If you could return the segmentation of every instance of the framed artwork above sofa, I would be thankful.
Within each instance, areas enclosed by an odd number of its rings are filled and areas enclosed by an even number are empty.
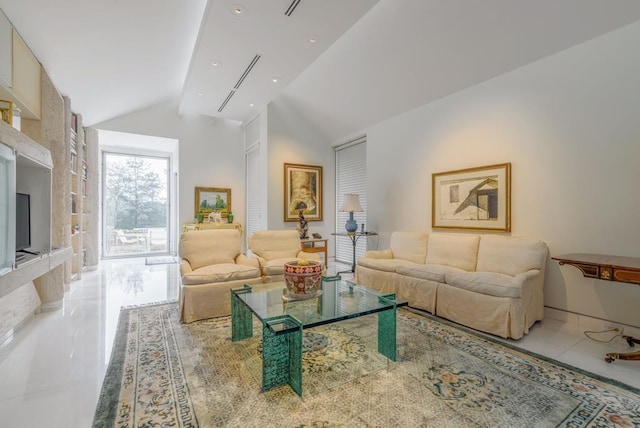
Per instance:
[[[468,229],[507,232],[511,231],[511,163],[500,164],[432,174],[432,229]]]

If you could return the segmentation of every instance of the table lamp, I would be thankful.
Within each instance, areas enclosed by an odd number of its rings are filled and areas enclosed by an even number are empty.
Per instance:
[[[359,194],[345,194],[343,204],[339,211],[342,212],[349,212],[349,218],[346,223],[345,226],[346,231],[350,233],[356,232],[358,227],[353,215],[354,212],[363,212],[362,208],[359,201]]]

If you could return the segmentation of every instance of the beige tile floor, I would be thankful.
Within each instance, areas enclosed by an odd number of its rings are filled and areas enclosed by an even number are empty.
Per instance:
[[[84,273],[82,280],[73,282],[64,299],[63,310],[36,315],[15,333],[14,337],[0,346],[0,427],[25,428],[63,428],[90,427],[101,386],[110,355],[120,307],[177,299],[179,279],[178,264],[170,264],[146,266],[143,258],[102,261],[98,270]],[[617,361],[610,365],[603,361],[603,354],[613,349],[621,351],[627,350],[626,345],[620,341],[609,344],[596,343],[586,338],[579,326],[546,318],[534,327],[529,335],[518,341],[510,341],[515,345],[620,381],[640,389],[640,362]],[[331,264],[329,273],[346,268]]]

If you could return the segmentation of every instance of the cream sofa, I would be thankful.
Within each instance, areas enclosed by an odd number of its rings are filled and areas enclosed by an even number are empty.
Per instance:
[[[395,293],[399,299],[407,300],[410,306],[424,310],[475,329],[507,338],[517,339],[523,336],[536,321],[543,318],[543,291],[545,267],[548,256],[547,246],[543,242],[502,236],[465,234],[413,232],[393,232],[388,250],[367,251],[357,262],[355,280],[359,283],[386,293]]]
[[[284,281],[284,265],[286,262],[295,261],[300,258],[322,262],[318,254],[304,252],[301,248],[299,233],[295,230],[265,230],[254,232],[248,239],[248,246],[255,259],[259,265],[263,282]]]
[[[214,229],[184,232],[181,236],[179,246],[179,254],[181,258],[180,269],[182,281],[179,304],[181,321],[188,323],[198,320],[229,315],[231,315],[230,288],[240,288],[245,284],[262,284],[262,279],[258,261],[241,253],[241,235],[238,230],[226,229]]]

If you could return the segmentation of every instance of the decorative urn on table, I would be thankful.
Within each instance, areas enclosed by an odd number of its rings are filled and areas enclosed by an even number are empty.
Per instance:
[[[302,300],[316,297],[322,293],[321,287],[322,279],[322,264],[316,261],[300,259],[297,261],[288,262],[284,264],[284,277],[287,288],[287,292],[283,297],[284,300]]]

